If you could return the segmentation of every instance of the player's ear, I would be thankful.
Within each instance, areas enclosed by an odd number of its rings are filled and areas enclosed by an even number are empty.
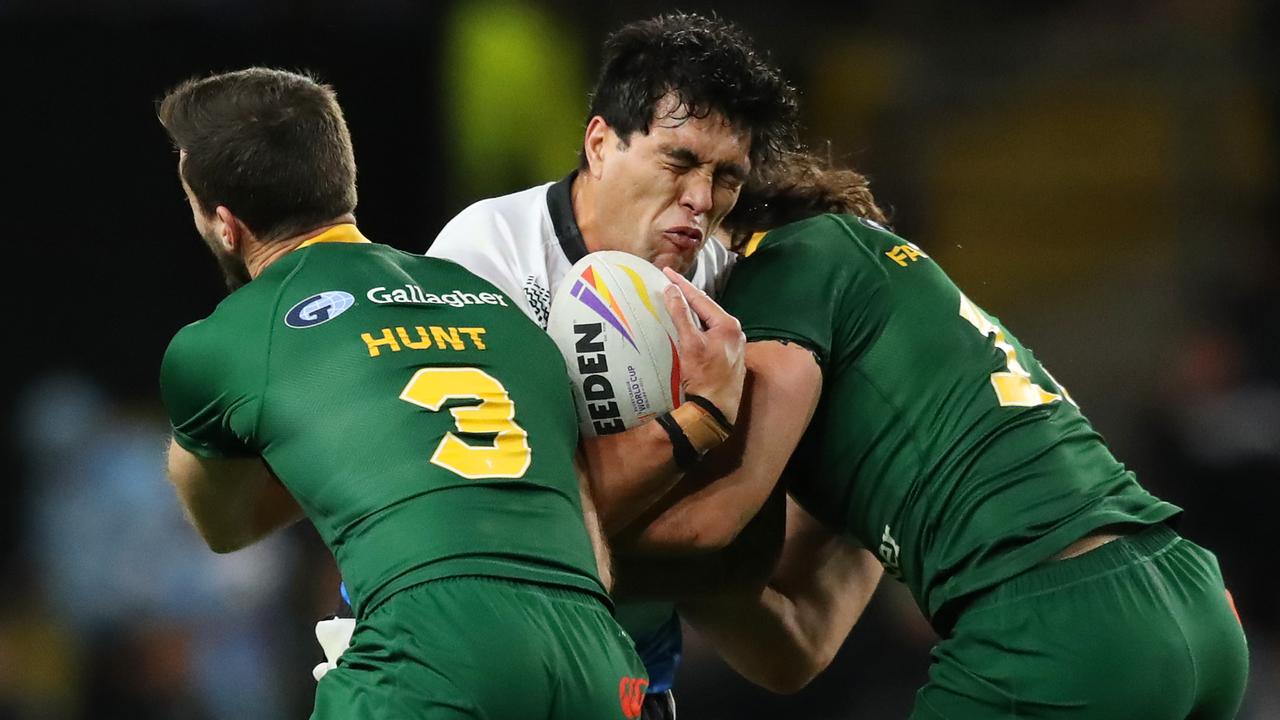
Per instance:
[[[604,153],[607,149],[609,140],[616,136],[608,122],[601,116],[597,115],[591,118],[586,129],[584,139],[584,153],[587,160],[587,172],[596,180],[602,175]]]
[[[223,249],[231,253],[237,252],[242,242],[245,229],[238,219],[231,212],[226,206],[217,206],[215,210],[215,216],[218,222],[216,228],[219,242]]]

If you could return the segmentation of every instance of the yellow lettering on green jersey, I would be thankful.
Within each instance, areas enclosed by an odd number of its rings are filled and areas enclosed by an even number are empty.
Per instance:
[[[411,349],[420,350],[431,349],[433,342],[426,329],[421,326],[414,327],[420,338],[416,341],[411,341],[405,328],[401,327],[396,328],[401,344]]]
[[[373,336],[369,333],[362,333],[361,338],[367,345],[370,357],[376,357],[380,355],[381,351],[380,347],[389,347],[392,352],[399,352],[401,348],[396,342],[393,336],[390,328],[384,328],[380,339],[375,340]]]
[[[396,326],[381,329],[372,333],[368,332],[361,333],[360,337],[368,349],[369,357],[379,357],[385,351],[396,353],[406,349],[413,350],[441,350],[464,351],[470,349],[481,351],[487,350],[487,345],[483,338],[488,329],[481,327],[465,327],[415,326],[411,328]]]
[[[917,261],[922,257],[928,257],[928,255],[912,244],[908,243],[893,247],[893,248],[884,254],[903,268],[908,266],[908,261],[913,263]]]
[[[461,327],[458,331],[469,335],[475,348],[479,350],[483,350],[487,347],[481,337],[486,332],[485,328],[475,327]]]
[[[432,326],[431,331],[439,348],[444,350],[446,341],[451,345],[454,350],[461,350],[465,349],[457,328],[451,327],[446,329],[438,326]]]

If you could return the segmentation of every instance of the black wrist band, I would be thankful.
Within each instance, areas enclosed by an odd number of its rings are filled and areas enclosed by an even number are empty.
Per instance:
[[[667,432],[672,444],[673,455],[676,465],[683,470],[689,470],[697,463],[701,456],[693,446],[686,434],[670,413],[664,413],[655,418],[660,426]]]
[[[694,394],[685,394],[685,400],[693,403],[708,413],[716,422],[720,424],[725,433],[731,433],[735,426],[714,403],[702,396]]]

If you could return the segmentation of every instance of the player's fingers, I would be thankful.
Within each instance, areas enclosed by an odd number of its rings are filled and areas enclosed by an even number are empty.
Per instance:
[[[708,329],[731,323],[737,323],[736,319],[727,313],[704,292],[693,285],[681,275],[668,268],[662,270],[672,282],[677,285],[690,307]]]
[[[691,350],[696,344],[701,342],[700,331],[695,325],[685,296],[675,284],[666,287],[664,291],[664,302],[677,331],[678,337],[682,350]]]

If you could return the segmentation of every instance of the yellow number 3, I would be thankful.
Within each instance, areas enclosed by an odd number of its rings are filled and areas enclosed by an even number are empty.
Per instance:
[[[425,368],[416,372],[400,395],[400,399],[434,412],[439,412],[445,402],[454,399],[477,399],[482,401],[477,405],[450,407],[458,433],[497,433],[491,445],[470,445],[452,432],[448,432],[438,445],[431,458],[432,463],[468,479],[499,478],[519,478],[527,471],[532,458],[526,431],[514,421],[514,406],[505,387],[495,378],[476,368]]]
[[[1063,396],[1047,391],[1031,381],[1031,376],[1017,359],[1016,350],[1006,339],[1003,330],[989,319],[983,311],[961,294],[960,315],[986,336],[994,336],[994,345],[1005,354],[1007,371],[991,373],[991,382],[1001,406],[1032,407],[1062,400]],[[1064,389],[1059,387],[1066,399],[1074,405],[1074,401]]]

